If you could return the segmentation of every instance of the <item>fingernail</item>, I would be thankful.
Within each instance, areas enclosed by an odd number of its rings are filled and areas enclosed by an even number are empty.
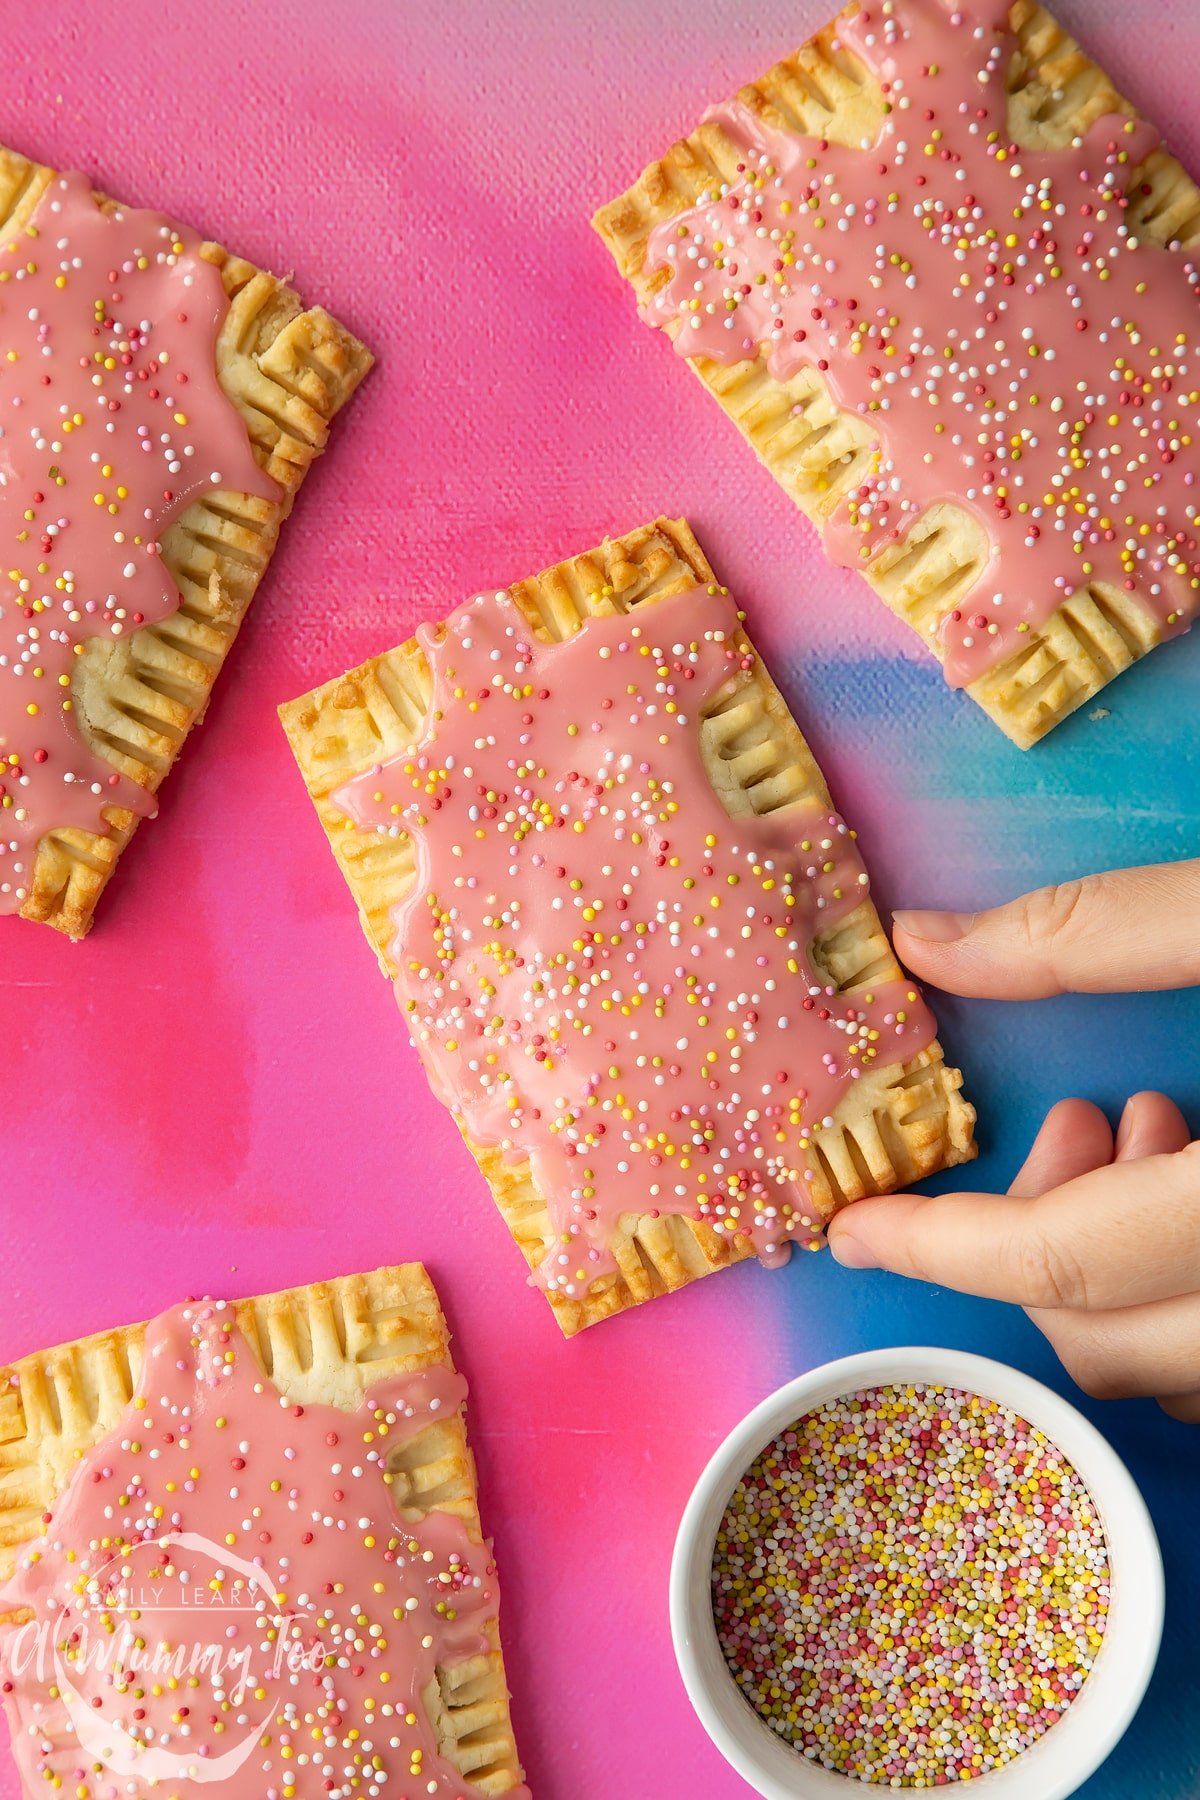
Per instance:
[[[879,1267],[878,1262],[864,1243],[844,1228],[831,1235],[829,1242],[832,1255],[841,1266],[852,1269],[867,1269]]]
[[[1135,1104],[1132,1097],[1126,1103],[1120,1118],[1115,1139],[1115,1150],[1117,1154],[1123,1151],[1132,1135],[1135,1113]]]
[[[916,938],[927,942],[944,944],[958,941],[971,930],[976,915],[965,912],[919,911],[897,911],[893,916],[894,924]]]

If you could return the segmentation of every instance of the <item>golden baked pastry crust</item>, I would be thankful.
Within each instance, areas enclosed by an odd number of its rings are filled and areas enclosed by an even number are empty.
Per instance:
[[[217,490],[189,506],[161,537],[163,559],[181,594],[181,607],[167,619],[118,638],[90,639],[73,677],[72,694],[82,734],[91,749],[148,791],[157,790],[203,709],[271,556],[283,521],[312,463],[325,446],[331,421],[371,366],[372,356],[356,338],[319,307],[306,309],[287,283],[208,242],[201,253],[220,269],[230,305],[216,348],[219,385],[244,419],[257,461],[282,489],[279,502]],[[113,805],[104,811],[111,828],[105,836],[73,828],[50,831],[40,840],[21,917],[44,922],[78,940],[90,929],[97,901],[138,821],[128,810]],[[55,171],[0,146],[0,235],[9,238],[28,220]]]
[[[421,1264],[391,1266],[241,1301],[234,1308],[236,1320],[266,1375],[289,1399],[355,1409],[367,1389],[387,1376],[451,1363],[448,1330],[433,1283]],[[25,1357],[0,1370],[0,1582],[11,1574],[19,1548],[40,1533],[42,1515],[67,1482],[78,1459],[116,1427],[137,1388],[146,1327],[139,1324],[111,1330]],[[496,1618],[485,1624],[492,1651],[438,1671],[437,1692],[424,1696],[444,1754],[483,1795],[501,1796],[520,1786],[521,1772],[513,1736]],[[434,1509],[460,1516],[472,1540],[482,1542],[474,1464],[461,1408],[407,1439],[389,1461],[397,1507],[413,1522]]]
[[[1139,595],[1095,580],[1077,590],[1015,654],[973,682],[966,689],[1019,748],[1030,747],[1162,640],[1160,621]],[[699,357],[686,360],[802,511],[821,525],[861,474],[873,437],[864,420],[836,408],[827,384],[816,368],[804,368],[784,384],[773,379],[762,356],[725,366]],[[1020,47],[1009,75],[1009,122],[1013,137],[1025,149],[1064,146],[1105,113],[1140,114],[1043,7],[1030,0],[1014,0],[1009,17]],[[836,43],[837,19],[736,97],[773,125],[854,145],[877,135],[883,95],[858,61]],[[739,154],[719,125],[710,120],[650,164],[627,192],[599,209],[592,223],[641,301],[670,279],[666,270],[646,273],[647,238],[656,225],[688,209],[713,181],[734,178]],[[884,549],[863,573],[875,591],[937,653],[926,624],[972,586],[989,546],[982,522],[964,508],[943,504],[930,507],[901,544]],[[1139,237],[1159,245],[1200,246],[1200,190],[1174,158],[1158,148],[1133,177],[1128,221]]]
[[[374,763],[410,748],[423,734],[430,692],[427,659],[412,639],[281,708],[281,719],[335,855],[356,902],[365,934],[390,979],[391,914],[416,878],[411,839],[351,830],[330,796],[349,779]],[[850,1200],[894,1190],[974,1155],[974,1110],[960,1097],[961,1074],[947,1066],[937,1041],[907,1064],[873,1069],[856,1083],[835,1114],[835,1126],[818,1134],[812,1194],[825,1217]],[[590,614],[629,610],[694,588],[700,607],[715,577],[687,522],[662,519],[508,589],[538,635],[557,640],[576,632]],[[824,779],[786,704],[747,640],[754,666],[726,685],[701,726],[702,755],[715,790],[729,814],[769,811],[811,794],[830,804]],[[599,1277],[583,1300],[548,1294],[565,1335],[754,1253],[743,1241],[731,1242],[702,1221],[670,1215],[626,1218],[613,1246],[618,1274]],[[868,900],[814,946],[815,959],[842,992],[901,976],[874,905]],[[515,1163],[466,1138],[531,1269],[543,1263],[552,1234],[545,1202],[533,1183],[528,1162]]]

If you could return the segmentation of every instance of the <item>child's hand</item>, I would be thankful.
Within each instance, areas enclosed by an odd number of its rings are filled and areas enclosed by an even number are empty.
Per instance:
[[[1200,1423],[1200,1151],[1176,1105],[1160,1093],[1141,1093],[1129,1100],[1114,1139],[1103,1113],[1083,1100],[1064,1100],[1052,1110],[1008,1196],[957,1194],[928,1198],[901,1196],[859,1202],[832,1221],[829,1234],[834,1257],[851,1267],[882,1267],[958,1289],[1023,1304],[1084,1390],[1100,1397],[1153,1393],[1174,1417]],[[977,996],[1031,998],[1071,991],[1165,988],[1200,983],[1200,861],[1101,876],[1038,893],[977,916],[931,913],[896,915],[897,952],[918,976],[951,992]]]

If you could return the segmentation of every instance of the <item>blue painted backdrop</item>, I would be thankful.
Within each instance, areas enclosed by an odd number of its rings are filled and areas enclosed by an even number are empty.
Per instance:
[[[867,848],[881,902],[979,908],[1041,883],[1103,868],[1200,854],[1200,771],[1195,726],[1200,665],[1200,634],[1143,663],[1102,696],[1108,717],[1078,716],[1032,756],[1008,749],[976,709],[947,696],[936,671],[909,662],[828,658],[789,668],[791,690],[837,779],[842,752],[860,733],[871,745],[871,767],[844,768],[840,785],[857,790],[868,815],[879,782],[908,789],[903,810]],[[1047,1382],[1081,1406],[1125,1458],[1153,1513],[1166,1562],[1168,1602],[1164,1649],[1147,1700],[1122,1745],[1080,1792],[1088,1800],[1192,1800],[1200,1794],[1200,1718],[1194,1642],[1200,1607],[1200,1430],[1170,1421],[1152,1401],[1094,1402],[1080,1395],[1039,1333],[1019,1310],[880,1274],[849,1273],[822,1257],[800,1259],[779,1277],[788,1290],[783,1312],[795,1367],[884,1344],[935,1342],[998,1357]],[[1127,1094],[1149,1086],[1169,1091],[1200,1130],[1200,990],[1008,1004],[934,997],[944,1040],[962,1064],[981,1117],[981,1155],[970,1184],[997,1191],[1008,1185],[1049,1105],[1066,1094],[1083,1094],[1117,1116]],[[1150,1212],[1130,1222],[1130,1242],[1155,1226]],[[963,1186],[961,1173],[936,1185]]]

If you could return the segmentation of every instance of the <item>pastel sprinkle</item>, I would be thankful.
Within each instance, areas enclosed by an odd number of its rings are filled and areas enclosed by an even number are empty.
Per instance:
[[[739,1482],[718,1529],[712,1571],[714,1619],[725,1658],[740,1692],[775,1733],[822,1767],[874,1784],[921,1790],[973,1779],[1020,1756],[1064,1715],[1095,1663],[1108,1617],[1109,1555],[1095,1504],[1076,1471],[1044,1434],[999,1403],[962,1390],[918,1383],[861,1390],[806,1414],[765,1449]]]
[[[955,687],[1030,651],[1023,639],[1070,601],[1079,643],[1105,671],[1191,624],[1200,599],[1196,458],[1200,437],[1200,262],[1193,248],[1153,240],[1171,216],[1154,127],[1106,112],[1070,143],[1032,149],[1015,141],[1008,78],[1027,56],[1012,27],[1010,0],[980,0],[953,12],[942,0],[881,0],[838,21],[838,44],[871,73],[855,105],[877,104],[876,130],[853,144],[786,130],[739,100],[710,112],[736,150],[736,170],[650,234],[645,272],[670,274],[644,301],[645,317],[672,332],[679,354],[735,364],[761,355],[784,394],[776,424],[768,391],[754,384],[758,436],[776,446],[824,524],[826,548],[837,563],[865,569],[932,640]],[[834,429],[824,388],[851,423]]]
[[[210,1785],[232,1800],[465,1800],[473,1789],[444,1747],[438,1676],[444,1670],[463,1688],[489,1654],[498,1597],[492,1553],[461,1517],[438,1506],[438,1489],[414,1490],[411,1473],[425,1455],[458,1456],[452,1448],[415,1449],[420,1434],[461,1408],[467,1385],[447,1364],[398,1372],[393,1357],[354,1405],[352,1384],[342,1381],[347,1407],[284,1395],[264,1376],[230,1305],[203,1300],[167,1312],[147,1328],[141,1387],[113,1428],[81,1458],[0,1590],[0,1687],[23,1793],[66,1793],[78,1800],[127,1800],[152,1793],[170,1800]],[[526,1787],[513,1785],[512,1800],[530,1800]]]
[[[219,268],[201,254],[201,242],[152,212],[99,206],[85,177],[72,173],[51,180],[16,234],[0,240],[0,727],[0,914],[19,911],[33,891],[38,846],[49,831],[68,828],[106,834],[116,809],[143,817],[154,808],[152,789],[107,759],[77,713],[76,673],[123,665],[123,640],[177,611],[181,597],[161,552],[163,534],[194,500],[218,487],[278,501],[280,487],[258,466],[244,421],[218,382],[214,347],[229,306]],[[136,677],[143,690],[156,679],[148,664]],[[190,397],[184,412],[172,397],[183,386]]]
[[[530,1162],[553,1227],[536,1278],[550,1293],[573,1300],[618,1267],[613,1246],[627,1216],[682,1215],[707,1228],[716,1242],[779,1264],[794,1244],[817,1247],[824,1218],[811,1193],[820,1166],[811,1148],[855,1083],[913,1059],[935,1036],[932,1016],[906,978],[837,986],[814,949],[866,901],[869,882],[852,830],[767,741],[755,658],[727,592],[694,587],[623,614],[596,595],[579,630],[548,643],[506,592],[478,596],[421,639],[434,689],[423,736],[414,748],[367,770],[333,795],[351,825],[413,840],[421,875],[394,911],[395,994],[436,1092],[456,1113],[473,1143]],[[747,760],[771,777],[724,805],[714,782],[733,790],[743,731],[753,739]]]

